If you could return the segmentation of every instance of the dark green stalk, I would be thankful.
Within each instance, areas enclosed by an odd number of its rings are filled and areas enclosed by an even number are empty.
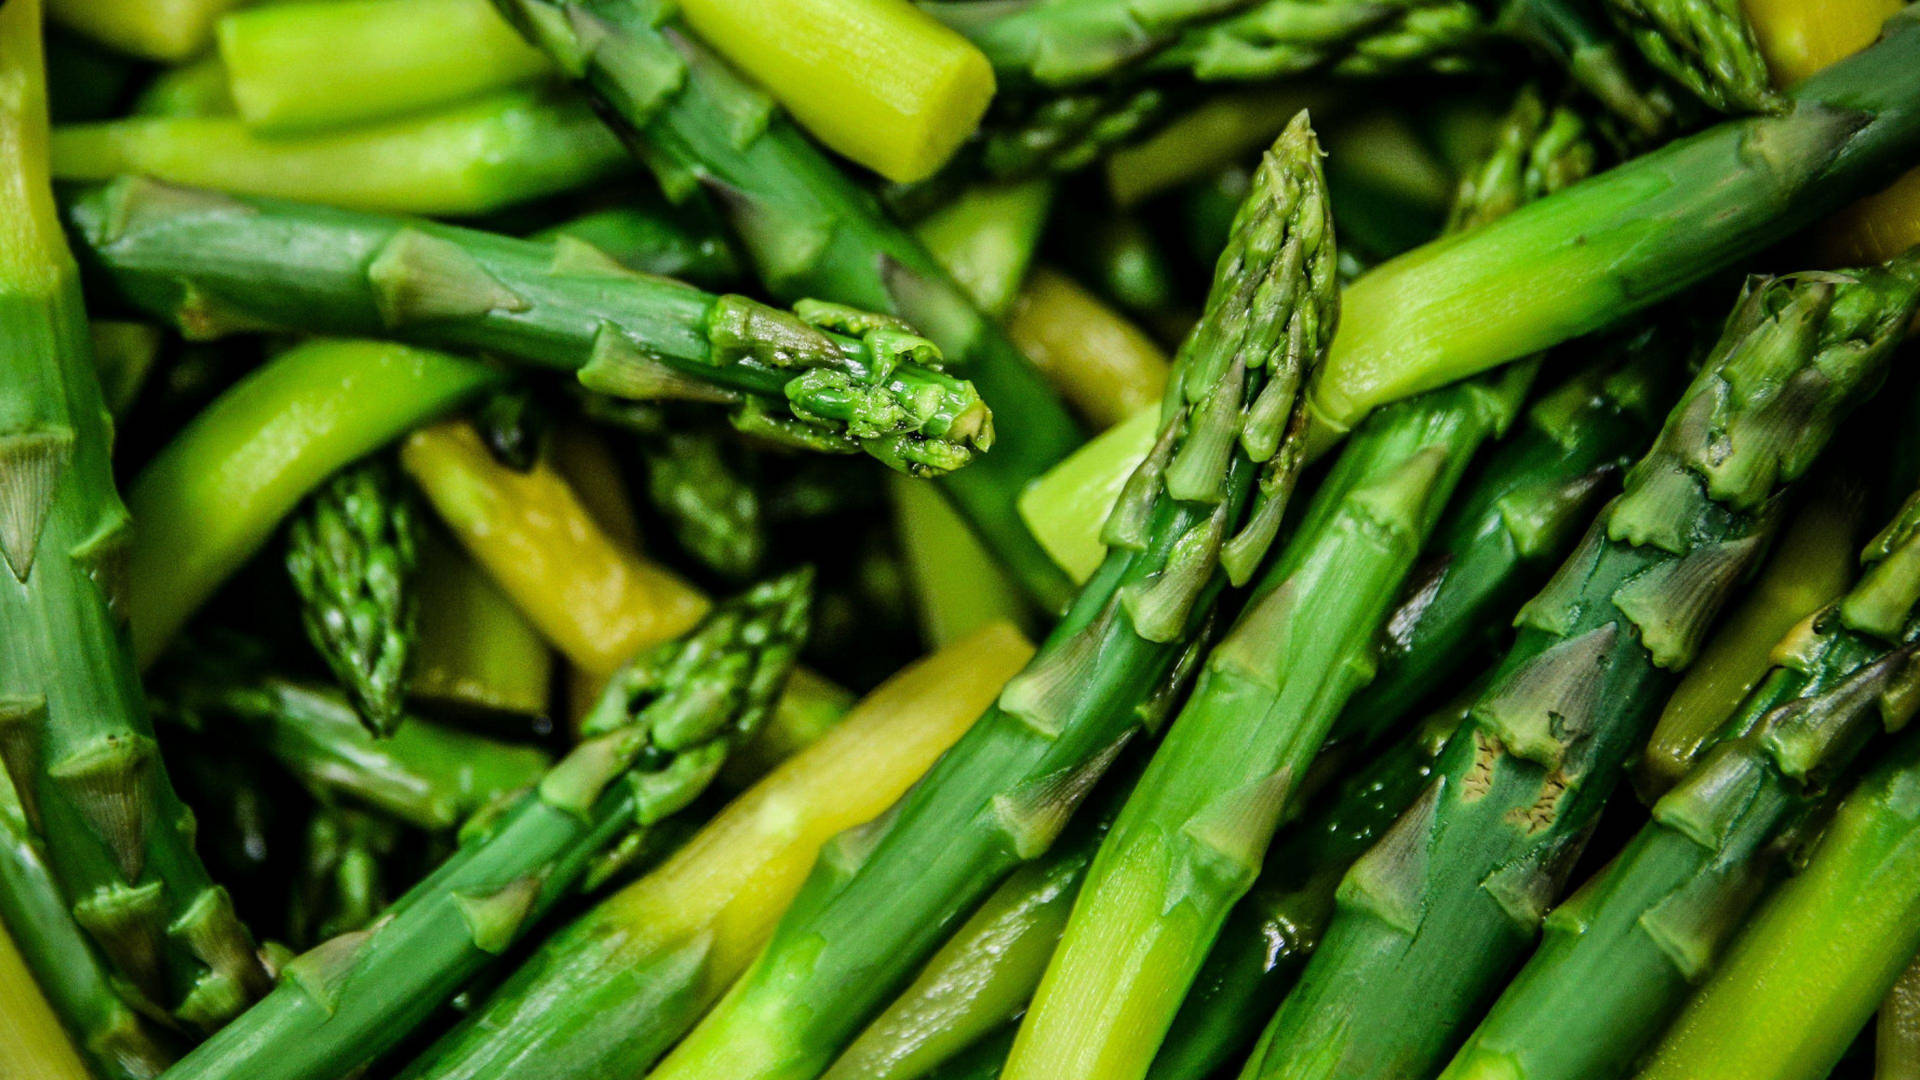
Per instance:
[[[300,614],[309,639],[350,697],[370,731],[379,736],[390,735],[400,722],[407,687],[406,671],[413,644],[417,601],[411,582],[416,565],[419,523],[413,505],[390,461],[370,458],[337,473],[308,498],[289,523],[285,561],[302,606]]]
[[[552,243],[564,236],[585,242],[634,270],[680,279],[704,288],[717,290],[738,287],[745,273],[716,213],[709,206],[690,200],[676,207],[665,205],[656,194],[625,193],[616,205],[590,211],[538,231],[531,238]]]
[[[1761,280],[1749,287],[1716,350],[1669,417],[1659,439],[1553,581],[1520,611],[1518,638],[1470,709],[1471,721],[1442,756],[1433,785],[1382,840],[1350,869],[1339,888],[1336,914],[1297,988],[1280,1007],[1246,1073],[1250,1080],[1390,1077],[1429,1073],[1443,1063],[1491,992],[1532,941],[1631,751],[1719,611],[1763,551],[1776,519],[1777,494],[1806,472],[1851,408],[1876,388],[1920,298],[1920,258],[1848,275]]]
[[[671,20],[665,0],[496,0],[497,5],[572,76],[586,80],[673,198],[703,188],[713,195],[769,291],[786,300],[812,295],[898,316],[927,334],[994,408],[1000,435],[992,453],[944,482],[944,488],[989,547],[1043,606],[1057,610],[1071,598],[1071,586],[1019,521],[1014,501],[1025,484],[1077,447],[1081,436],[1057,396],[910,233],[888,218],[868,192],[807,139],[764,95],[746,83]]]
[[[390,819],[351,809],[323,806],[317,809],[308,824],[306,844],[295,882],[289,916],[289,934],[294,947],[310,947],[342,934],[357,932],[369,926],[390,903],[386,862],[399,838],[399,827]]]
[[[1693,92],[1710,107],[1723,112],[1774,112],[1784,105],[1739,0],[1605,0],[1615,18],[1649,62]]]
[[[686,637],[649,651],[615,675],[583,727],[587,739],[500,814],[475,822],[460,849],[366,929],[325,943],[283,967],[279,984],[267,998],[197,1048],[167,1074],[174,1080],[332,1080],[371,1061],[403,1039],[486,965],[533,929],[555,905],[593,883],[599,870],[641,845],[652,826],[686,806],[710,783],[732,749],[755,731],[777,697],[806,634],[811,574],[802,572],[762,585],[719,607]]]
[[[1920,623],[1911,618],[1920,597],[1920,495],[1864,551],[1862,577],[1849,593],[1804,623],[1775,650],[1776,665],[1745,699],[1710,744],[1699,749],[1690,772],[1652,808],[1652,818],[1608,867],[1547,919],[1545,941],[1502,995],[1443,1075],[1448,1080],[1499,1076],[1522,1080],[1596,1080],[1624,1076],[1691,990],[1710,970],[1763,888],[1794,827],[1812,824],[1830,781],[1846,769],[1877,729],[1902,727],[1920,701],[1915,694]]]
[[[1080,802],[1128,741],[1154,722],[1183,677],[1213,603],[1229,580],[1248,581],[1272,540],[1299,469],[1295,392],[1329,336],[1335,314],[1335,255],[1316,143],[1302,114],[1268,153],[1217,268],[1207,313],[1180,352],[1163,403],[1161,436],[1114,509],[1105,535],[1111,552],[1035,657],[934,770],[871,829],[843,837],[823,856],[766,950],[729,996],[654,1073],[654,1080],[795,1080],[814,1077],[967,913],[1012,870],[1046,852]]]
[[[0,439],[0,623],[7,635],[0,657],[0,757],[77,920],[118,973],[128,1003],[206,1030],[218,1026],[265,990],[267,980],[248,933],[194,851],[193,816],[177,797],[159,755],[135,667],[127,626],[126,573],[131,523],[112,482],[110,426],[90,348],[76,267],[61,235],[46,171],[47,120],[38,4],[27,0],[0,7],[0,143],[0,233]]]
[[[537,783],[552,762],[537,748],[505,743],[411,716],[387,738],[375,738],[366,730],[354,705],[337,689],[270,676],[231,672],[223,665],[207,664],[168,683],[162,694],[168,708],[213,738],[236,736],[257,746],[322,801],[361,804],[426,830],[443,832]]]
[[[736,295],[716,295],[670,280],[637,273],[585,242],[564,236],[550,244],[413,219],[184,189],[131,178],[80,193],[69,205],[70,220],[92,259],[126,298],[198,339],[267,328],[388,337],[484,352],[572,372],[590,389],[622,397],[688,399],[726,405],[742,428],[827,452],[864,451],[903,471],[929,476],[962,467],[993,441],[991,416],[970,383],[942,373],[937,349],[895,319],[808,301],[789,314]]]

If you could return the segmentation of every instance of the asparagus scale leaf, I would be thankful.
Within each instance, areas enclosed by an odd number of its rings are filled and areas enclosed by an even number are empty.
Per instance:
[[[130,1005],[196,1028],[215,1028],[265,990],[267,979],[248,934],[194,852],[193,816],[174,794],[149,721],[130,646],[126,599],[130,522],[114,486],[109,457],[112,439],[86,329],[76,268],[60,232],[46,170],[46,107],[38,1],[13,0],[0,13],[0,144],[7,148],[0,174],[0,392],[0,623],[8,632],[0,659],[0,754],[31,827],[44,843],[47,863],[71,903],[71,912],[117,972]]]
[[[656,1071],[654,1080],[792,1080],[816,1075],[966,914],[1012,870],[1046,852],[1086,794],[1143,725],[1152,725],[1191,662],[1183,663],[1229,576],[1245,582],[1273,537],[1299,467],[1296,391],[1331,332],[1335,316],[1335,256],[1317,144],[1302,114],[1265,157],[1219,264],[1205,315],[1179,352],[1163,403],[1159,444],[1118,503],[1107,528],[1111,552],[1029,666],[1007,684],[996,705],[913,791],[864,834],[846,836],[822,859],[763,954],[724,1001]]]
[[[1849,409],[1877,386],[1920,298],[1920,257],[1850,274],[1759,279],[1750,284],[1715,351],[1669,416],[1660,436],[1554,579],[1520,611],[1516,641],[1471,708],[1471,723],[1453,739],[1427,792],[1345,876],[1325,939],[1264,1035],[1246,1074],[1252,1080],[1385,1077],[1427,1073],[1442,1065],[1489,994],[1535,937],[1601,807],[1676,674],[1689,663],[1714,617],[1760,555],[1778,516],[1775,495],[1807,471]]]
[[[939,350],[895,319],[819,302],[800,302],[790,314],[733,294],[719,295],[633,270],[569,234],[546,243],[406,218],[215,193],[127,178],[77,195],[67,209],[90,257],[130,301],[197,339],[267,329],[394,337],[422,344],[479,350],[540,366],[575,372],[586,388],[622,398],[691,400],[725,406],[741,428],[826,453],[864,452],[915,475],[939,475],[962,467],[993,442],[992,416],[971,383],[942,372]]]
[[[1623,1077],[1687,994],[1711,969],[1759,893],[1795,826],[1808,824],[1826,789],[1881,727],[1902,728],[1914,709],[1920,622],[1911,617],[1920,596],[1920,500],[1919,495],[1865,548],[1861,578],[1847,594],[1801,624],[1776,650],[1777,665],[1743,701],[1713,742],[1697,750],[1693,770],[1653,806],[1652,819],[1604,871],[1547,919],[1545,942],[1509,986],[1443,1075],[1448,1080],[1497,1074],[1524,1080]]]
[[[286,965],[271,995],[185,1057],[169,1075],[178,1080],[328,1080],[365,1064],[401,1040],[486,964],[528,933],[556,905],[642,844],[649,829],[686,806],[710,784],[732,751],[756,731],[778,697],[806,634],[812,576],[803,570],[756,587],[717,608],[686,637],[649,650],[615,675],[583,725],[586,740],[546,773],[538,785],[496,815],[477,819],[459,851],[387,909],[371,927],[324,943]]]

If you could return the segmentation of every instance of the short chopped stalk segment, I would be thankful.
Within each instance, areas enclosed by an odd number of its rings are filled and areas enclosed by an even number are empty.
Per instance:
[[[585,740],[507,808],[476,820],[458,852],[401,897],[371,927],[324,943],[284,966],[277,986],[266,999],[190,1053],[168,1075],[176,1080],[328,1080],[363,1066],[400,1041],[485,966],[533,929],[556,904],[589,886],[638,848],[651,828],[686,806],[707,787],[734,748],[753,734],[777,698],[806,634],[812,576],[803,570],[755,587],[717,608],[686,636],[647,652],[616,674],[583,726]]]
[[[128,557],[132,526],[111,478],[109,422],[91,355],[76,267],[61,235],[46,171],[47,120],[38,0],[11,0],[0,12],[0,270],[0,564],[0,622],[8,636],[0,657],[0,757],[76,920],[110,962],[130,1005],[172,1017],[191,1029],[216,1028],[266,990],[267,978],[249,935],[195,853],[193,816],[177,797],[161,760],[139,683],[127,626]]]
[[[1254,1080],[1387,1077],[1429,1073],[1442,1065],[1504,976],[1534,939],[1615,782],[1673,681],[1692,659],[1712,621],[1763,552],[1780,512],[1777,496],[1810,468],[1850,409],[1877,387],[1920,299],[1920,257],[1849,274],[1756,279],[1745,291],[1720,342],[1667,420],[1658,439],[1552,581],[1520,611],[1518,637],[1470,708],[1471,722],[1450,744],[1426,793],[1345,876],[1324,941],[1270,1025],[1245,1074]]]
[[[301,618],[310,640],[352,699],[368,728],[377,735],[390,735],[400,721],[407,686],[406,675],[414,638],[417,602],[412,579],[417,562],[418,524],[415,507],[390,461],[373,459],[349,467],[321,486],[288,526],[286,565],[302,603]]]
[[[679,25],[665,0],[495,0],[497,7],[568,74],[586,81],[672,198],[683,198],[702,188],[715,198],[770,293],[787,301],[811,296],[898,316],[927,335],[995,410],[998,437],[992,452],[942,483],[973,529],[1037,600],[1052,610],[1071,600],[1071,586],[1021,524],[1013,502],[1026,483],[1070,452],[1081,437],[1064,406],[1005,336],[906,229],[888,218],[869,191],[810,142],[764,93],[744,81]]]
[[[839,453],[864,451],[902,471],[934,476],[962,467],[993,442],[993,419],[972,384],[941,371],[939,350],[898,320],[825,303],[803,302],[787,313],[734,294],[716,295],[671,280],[635,272],[585,242],[564,234],[549,244],[420,220],[170,187],[143,180],[124,180],[78,195],[68,211],[91,256],[129,300],[198,338],[270,328],[395,337],[423,344],[480,350],[540,366],[574,371],[587,388],[618,397],[691,400],[725,406],[743,429],[810,449]]]
[[[1877,730],[1902,728],[1920,702],[1920,669],[1915,643],[1920,640],[1920,495],[1863,552],[1861,577],[1851,591],[1807,620],[1776,649],[1776,665],[1730,716],[1715,739],[1695,750],[1692,770],[1652,808],[1652,818],[1607,868],[1547,918],[1545,942],[1514,979],[1442,1076],[1454,1080],[1497,1074],[1523,1080],[1584,1080],[1624,1076],[1696,984],[1710,973],[1784,852],[1816,829],[1826,786],[1844,771]]]
[[[1202,629],[1230,574],[1244,582],[1261,561],[1297,476],[1300,427],[1295,393],[1331,332],[1335,317],[1335,256],[1317,144],[1302,114],[1267,153],[1218,265],[1206,313],[1179,353],[1163,403],[1159,443],[1116,506],[1108,528],[1109,555],[1032,662],[932,773],[871,830],[846,837],[825,855],[765,952],[730,995],[654,1073],[655,1080],[795,1080],[816,1075],[980,899],[1018,866],[1043,854],[1127,742],[1158,721],[1198,652]]]

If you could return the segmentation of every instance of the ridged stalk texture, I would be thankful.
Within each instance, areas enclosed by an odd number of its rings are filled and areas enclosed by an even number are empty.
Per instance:
[[[198,339],[267,328],[380,336],[482,351],[577,374],[587,388],[621,397],[683,399],[724,405],[743,429],[824,452],[865,451],[901,470],[930,476],[961,467],[993,441],[992,417],[971,384],[941,372],[938,349],[893,318],[810,301],[788,314],[732,293],[718,296],[674,281],[638,274],[585,242],[563,235],[550,244],[417,220],[122,180],[78,196],[68,210],[93,259],[130,301]]]
[[[1879,727],[1901,728],[1920,704],[1920,667],[1911,644],[1920,634],[1910,615],[1920,598],[1920,498],[1866,547],[1860,581],[1837,602],[1809,618],[1776,649],[1776,666],[1743,701],[1713,741],[1697,750],[1693,770],[1652,808],[1652,818],[1609,866],[1546,919],[1546,938],[1443,1074],[1444,1080],[1493,1077],[1533,1080],[1601,1080],[1624,1075],[1692,988],[1712,970],[1720,952],[1766,884],[1785,834],[1811,819],[1829,781],[1842,772]]]
[[[1005,1074],[1008,1080],[1091,1078],[1140,1080],[1230,909],[1253,883],[1273,834],[1347,701],[1374,676],[1380,632],[1435,525],[1479,448],[1506,428],[1521,408],[1539,365],[1525,364],[1410,399],[1373,415],[1349,441],[1239,618],[1203,664],[1198,682],[1096,857],[1062,940],[1017,1037]],[[1458,228],[1495,215],[1585,172],[1595,159],[1577,115],[1552,125],[1538,97],[1528,93],[1506,126],[1488,173],[1512,175],[1506,184],[1487,176],[1466,191]],[[1525,168],[1533,150],[1566,167]]]
[[[616,674],[582,728],[587,738],[528,791],[493,817],[478,819],[456,853],[391,906],[374,926],[324,943],[283,967],[278,985],[265,1000],[196,1048],[167,1074],[173,1080],[330,1080],[376,1059],[442,1005],[476,973],[533,929],[557,903],[580,892],[641,847],[650,828],[685,807],[708,786],[734,747],[752,735],[772,706],[806,635],[811,591],[810,574],[803,571],[756,587],[719,607],[687,636],[649,651]]]
[[[1615,18],[1649,62],[1696,94],[1711,107],[1724,112],[1767,112],[1784,105],[1740,0],[1605,0]]]
[[[664,0],[495,0],[498,7],[571,76],[586,80],[671,197],[682,198],[703,187],[715,197],[768,290],[787,301],[812,296],[899,316],[931,338],[995,411],[999,436],[992,453],[942,483],[971,526],[1033,596],[1050,610],[1065,607],[1072,588],[1025,529],[1013,507],[1018,491],[1079,444],[1081,434],[1057,397],[1008,340],[907,230],[888,218],[869,192],[812,144],[769,100],[685,32]]]
[[[962,733],[1033,650],[1009,623],[993,624],[899,673],[853,708],[846,720],[735,799],[657,869],[617,892],[547,939],[460,1024],[419,1057],[403,1074],[409,1080],[494,1080],[508,1072],[556,1080],[603,1080],[610,1076],[640,1076],[695,1023],[757,953],[808,874],[821,845],[846,828],[870,820],[909,787]]]
[[[268,978],[225,892],[213,884],[194,850],[193,816],[177,797],[162,764],[137,675],[127,624],[126,588],[131,523],[112,482],[110,426],[94,366],[75,265],[59,230],[46,171],[47,136],[39,3],[26,0],[0,10],[0,148],[0,388],[0,626],[7,627],[7,646],[0,650],[0,757],[77,920],[119,973],[129,1002],[204,1030],[216,1027],[264,992]]]
[[[1806,472],[1853,405],[1875,390],[1920,298],[1920,260],[1850,275],[1763,279],[1749,286],[1717,347],[1667,420],[1660,436],[1551,583],[1520,611],[1518,638],[1470,709],[1471,723],[1449,744],[1431,788],[1342,879],[1335,917],[1295,991],[1281,1006],[1243,1075],[1250,1080],[1396,1077],[1436,1070],[1466,1034],[1465,1029],[1536,934],[1615,782],[1679,671],[1689,663],[1713,620],[1762,553],[1778,517],[1775,495]]]
[[[314,493],[288,526],[285,562],[301,604],[300,616],[310,641],[348,694],[369,729],[377,735],[390,735],[400,722],[407,688],[406,675],[416,631],[417,600],[412,580],[418,559],[418,520],[414,506],[390,461],[372,458],[341,471]]]
[[[1010,872],[1047,851],[1080,802],[1128,742],[1159,720],[1198,652],[1196,638],[1227,581],[1247,582],[1272,541],[1299,469],[1295,392],[1334,326],[1336,261],[1317,144],[1302,114],[1267,154],[1217,267],[1205,316],[1180,351],[1163,405],[1158,445],[1117,503],[1106,532],[1111,552],[1032,662],[931,774],[870,831],[844,837],[821,861],[762,957],[723,1002],[656,1071],[654,1080],[798,1080],[816,1075],[972,908]]]

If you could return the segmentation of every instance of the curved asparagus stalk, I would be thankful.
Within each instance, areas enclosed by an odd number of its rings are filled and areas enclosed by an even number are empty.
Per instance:
[[[390,735],[400,722],[406,685],[405,676],[414,636],[417,601],[411,582],[417,561],[418,525],[413,508],[390,462],[375,459],[347,468],[322,485],[290,523],[285,560],[301,602],[301,618],[310,640],[352,699],[364,722],[375,735]]]
[[[1037,656],[939,766],[872,831],[843,839],[821,862],[765,952],[726,999],[655,1072],[653,1080],[787,1080],[815,1075],[964,915],[1012,870],[1046,852],[1088,790],[1160,706],[1156,687],[1179,684],[1200,628],[1224,585],[1249,579],[1272,540],[1298,471],[1294,392],[1331,330],[1335,314],[1335,259],[1317,145],[1302,114],[1265,158],[1216,273],[1207,313],[1180,352],[1164,402],[1160,445],[1123,496],[1108,525],[1111,552]]]
[[[584,80],[599,94],[670,195],[678,198],[702,187],[714,194],[770,292],[788,300],[812,295],[898,316],[924,331],[993,405],[1000,434],[992,453],[942,484],[975,531],[1043,606],[1057,610],[1071,598],[1071,588],[1020,523],[1013,502],[1027,482],[1076,446],[1080,436],[1065,409],[997,327],[906,230],[887,218],[869,194],[816,148],[768,100],[667,18],[672,7],[661,0],[495,0],[498,7],[570,75]]]
[[[1428,792],[1342,880],[1336,916],[1297,988],[1276,1013],[1245,1075],[1252,1080],[1386,1077],[1428,1072],[1442,1064],[1491,990],[1533,939],[1615,781],[1676,674],[1691,661],[1713,619],[1763,550],[1777,515],[1773,496],[1808,470],[1850,408],[1875,388],[1920,299],[1919,254],[1909,260],[1849,275],[1761,280],[1749,286],[1719,345],[1668,419],[1659,439],[1553,581],[1520,611],[1518,638],[1472,707],[1470,725],[1451,742]]]
[[[1819,1080],[1829,1075],[1920,946],[1920,802],[1914,797],[1920,777],[1920,738],[1904,735],[1841,802],[1803,869],[1780,886],[1746,925],[1716,973],[1690,999],[1637,1076],[1642,1080]]]
[[[46,107],[38,0],[13,0],[0,10],[0,106],[0,143],[10,148],[0,173],[0,282],[0,454],[0,559],[11,582],[0,590],[0,625],[7,627],[7,646],[0,650],[0,756],[77,920],[123,978],[130,1003],[170,1013],[187,1026],[214,1028],[265,990],[266,978],[248,934],[194,852],[192,816],[176,797],[154,740],[128,638],[130,520],[111,478],[109,423],[89,348],[76,267],[61,235],[46,172]]]
[[[374,927],[323,944],[286,966],[273,994],[185,1057],[169,1074],[177,1080],[328,1080],[377,1058],[455,993],[470,977],[532,929],[558,902],[578,892],[601,864],[634,847],[652,826],[686,806],[709,784],[733,748],[755,732],[782,687],[807,630],[811,577],[803,571],[756,587],[719,607],[686,637],[646,653],[616,675],[585,725],[588,738],[496,818],[481,823],[459,851],[394,904]]]
[[[1899,729],[1920,702],[1913,694],[1920,623],[1911,618],[1920,599],[1920,495],[1864,551],[1862,578],[1843,598],[1807,619],[1776,651],[1776,665],[1728,719],[1716,739],[1694,751],[1692,771],[1653,807],[1651,820],[1604,871],[1546,919],[1546,940],[1500,997],[1442,1077],[1463,1080],[1494,1074],[1522,1080],[1600,1080],[1624,1075],[1696,983],[1712,970],[1724,945],[1764,886],[1785,831],[1811,816],[1831,779],[1843,772],[1878,728]]]
[[[1606,0],[1611,10],[1649,62],[1695,93],[1712,108],[1725,112],[1769,112],[1783,105],[1740,0]]]
[[[336,690],[269,675],[245,673],[226,662],[209,660],[169,674],[160,693],[167,707],[204,732],[232,732],[257,746],[323,800],[358,802],[422,829],[448,832],[475,814],[536,783],[552,762],[537,748],[507,744],[411,716],[388,737],[375,739],[366,729],[354,705]]]
[[[1347,445],[1240,617],[1202,667],[1199,681],[1097,855],[1070,922],[1014,1044],[1005,1073],[1008,1080],[1141,1079],[1232,905],[1249,889],[1272,836],[1343,708],[1375,671],[1375,643],[1438,518],[1480,447],[1506,428],[1520,409],[1539,365],[1530,364],[1409,399],[1372,416]],[[1512,175],[1505,184],[1490,178],[1466,188],[1461,228],[1581,175],[1595,159],[1577,115],[1552,123],[1537,95],[1524,94],[1487,173]],[[1565,168],[1525,169],[1534,154]]]
[[[13,786],[0,775],[0,919],[54,1013],[97,1075],[105,1080],[147,1080],[160,1074],[176,1055],[169,1038],[116,994],[113,974],[73,918]],[[39,1077],[41,1073],[27,1069],[21,1075]],[[6,1012],[16,1007],[8,1001]]]
[[[727,405],[742,428],[826,452],[866,452],[902,471],[932,476],[959,468],[992,443],[992,418],[971,384],[940,372],[938,350],[894,319],[808,301],[789,315],[737,295],[714,295],[676,282],[635,273],[583,242],[565,237],[549,245],[423,221],[181,189],[130,179],[79,196],[69,211],[90,252],[131,301],[199,338],[266,327],[398,337],[425,344],[478,349],[542,366],[574,371],[589,389],[624,397],[689,399]]]
[[[695,1022],[752,959],[801,885],[820,847],[836,833],[871,819],[908,788],[966,728],[1033,651],[1009,623],[994,624],[904,670],[861,702],[843,723],[732,802],[663,865],[552,936],[463,1022],[408,1067],[406,1080],[490,1080],[508,1069],[534,1073],[547,1080],[601,1080],[608,1076],[638,1076]]]
[[[1350,315],[1310,393],[1320,447],[1380,404],[1449,382],[1612,324],[1732,264],[1888,180],[1911,161],[1920,137],[1920,11],[1911,7],[1893,20],[1881,42],[1795,88],[1786,113],[1731,122],[1642,156],[1477,230],[1436,241],[1379,267],[1346,289],[1344,301]]]

